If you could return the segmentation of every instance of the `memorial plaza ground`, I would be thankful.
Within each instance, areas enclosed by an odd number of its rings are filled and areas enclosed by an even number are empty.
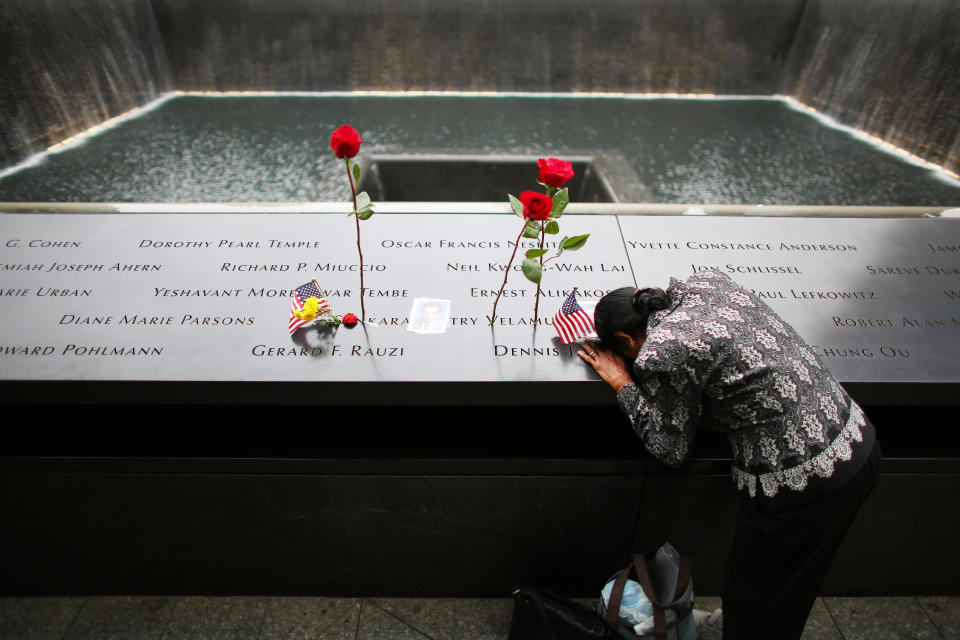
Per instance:
[[[438,640],[445,639],[496,640],[507,639],[512,610],[512,599],[462,599],[271,597],[226,597],[100,596],[92,597],[0,597],[0,640],[224,640],[228,639],[273,640],[341,639]],[[804,640],[886,640],[917,639],[944,640],[960,638],[960,596],[869,597],[865,598],[825,597],[817,600],[803,636]],[[720,605],[717,597],[698,597],[696,606],[707,609]]]

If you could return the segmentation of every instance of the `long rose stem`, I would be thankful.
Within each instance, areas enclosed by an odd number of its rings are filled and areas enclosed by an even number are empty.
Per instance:
[[[345,158],[347,172],[350,183],[353,201],[353,210],[356,221],[357,239],[357,244],[360,266],[360,292],[361,314],[361,323],[365,322],[364,293],[363,262],[363,256],[360,241],[360,222],[359,213],[357,210],[357,196],[356,189],[351,171],[349,158]]]
[[[524,226],[521,230],[520,234],[518,234],[514,249],[505,271],[505,277],[494,303],[492,316],[490,319],[490,325],[492,326],[496,318],[496,311],[498,302],[504,290],[508,280],[509,272],[516,254],[521,238],[526,227],[526,221],[524,221]]]
[[[534,316],[534,325],[536,326],[538,319],[538,308],[541,291],[540,283],[537,283],[537,289],[535,301]],[[539,248],[542,250],[544,245],[545,237],[545,224],[541,232]],[[543,263],[544,265],[543,255],[541,254],[539,258],[541,270],[541,281],[542,283],[543,271]]]
[[[538,321],[538,308],[541,291],[540,283],[537,283],[537,290],[535,299],[534,318],[534,325],[536,325]],[[542,250],[545,242],[546,228],[546,220],[541,223],[541,231],[539,249]],[[541,281],[542,283],[544,261],[543,254],[540,254],[539,259],[541,270]],[[552,198],[553,187],[545,184],[547,196]]]

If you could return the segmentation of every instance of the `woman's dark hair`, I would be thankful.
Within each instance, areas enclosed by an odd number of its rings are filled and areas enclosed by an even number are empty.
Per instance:
[[[668,308],[668,303],[665,292],[659,288],[651,288],[635,289],[631,287],[623,287],[610,292],[601,298],[594,311],[594,320],[597,333],[603,343],[609,347],[616,347],[617,341],[614,335],[619,330],[633,336],[638,329],[645,330],[650,313]]]

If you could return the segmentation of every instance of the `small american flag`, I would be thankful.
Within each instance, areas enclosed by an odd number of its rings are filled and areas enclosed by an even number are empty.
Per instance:
[[[574,288],[564,301],[553,319],[553,324],[563,344],[570,344],[595,332],[595,327],[592,319],[588,313],[580,307],[576,299],[576,291]]]
[[[329,311],[330,307],[328,303],[319,289],[315,281],[311,281],[302,285],[296,289],[294,293],[288,325],[289,333],[292,334],[300,327],[313,320],[303,320],[297,317],[295,313],[303,310],[305,301],[311,297],[315,297],[319,299],[319,312]]]

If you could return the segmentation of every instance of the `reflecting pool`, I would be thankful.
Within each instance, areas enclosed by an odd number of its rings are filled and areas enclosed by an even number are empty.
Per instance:
[[[960,182],[890,152],[779,99],[698,99],[589,97],[289,95],[225,96],[177,95],[55,152],[44,153],[32,163],[0,177],[0,201],[231,202],[337,201],[349,196],[342,165],[328,149],[330,131],[344,123],[355,126],[365,141],[360,155],[405,153],[409,152],[613,157],[628,164],[654,203],[865,205],[960,205]],[[529,179],[535,187],[535,166]]]

